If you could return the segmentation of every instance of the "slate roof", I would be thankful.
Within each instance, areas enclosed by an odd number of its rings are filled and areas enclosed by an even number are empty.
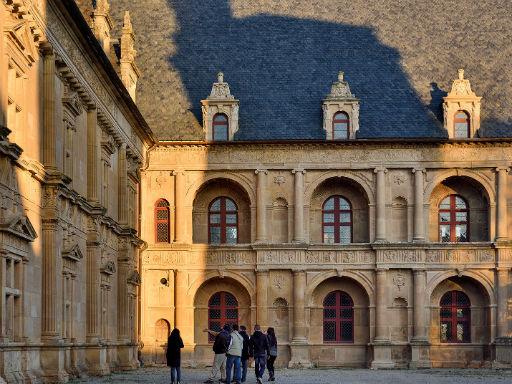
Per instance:
[[[489,137],[512,136],[512,71],[508,62],[512,56],[512,8],[510,0],[378,0],[199,0],[112,0],[112,12],[119,28],[124,9],[130,10],[137,40],[138,62],[142,75],[139,81],[137,102],[152,129],[160,139],[189,140],[202,139],[200,100],[207,96],[218,71],[222,70],[234,96],[240,100],[240,127],[235,140],[323,139],[321,104],[339,70],[343,70],[353,92],[361,101],[359,138],[443,137],[441,103],[460,67],[464,68],[476,94],[482,97],[482,135]]]

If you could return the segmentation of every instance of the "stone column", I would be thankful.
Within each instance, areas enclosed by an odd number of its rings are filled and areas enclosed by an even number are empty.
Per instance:
[[[43,121],[44,125],[43,146],[43,160],[45,167],[55,170],[57,166],[57,157],[56,144],[57,130],[55,114],[56,114],[55,106],[57,105],[55,95],[56,91],[55,78],[56,73],[55,62],[55,55],[52,48],[49,44],[43,51],[43,99]]]
[[[87,194],[88,200],[95,203],[99,203],[98,186],[99,175],[98,170],[98,151],[99,145],[97,127],[97,108],[90,108],[87,112],[87,185]]]
[[[375,242],[386,242],[386,211],[385,200],[386,192],[385,173],[388,171],[384,168],[380,167],[373,171],[377,174],[376,181],[376,235]]]
[[[305,308],[306,273],[302,270],[293,271],[293,338],[290,346],[291,350],[291,358],[289,364],[289,368],[306,367],[310,367],[311,363],[309,357],[309,347],[307,343],[306,333]]]
[[[118,214],[119,224],[124,225],[128,225],[128,198],[127,196],[128,190],[127,159],[127,154],[126,150],[127,146],[126,143],[122,143],[119,148],[118,169]]]
[[[501,241],[508,240],[508,217],[507,196],[508,190],[507,186],[507,182],[509,167],[500,167],[496,169],[497,175],[497,198],[496,233],[496,241]]]
[[[188,220],[186,219],[185,198],[185,174],[183,170],[178,170],[173,172],[175,184],[175,229],[176,237],[175,241],[179,243],[184,243],[188,241],[186,237]]]
[[[373,343],[374,353],[374,359],[371,364],[371,367],[375,369],[382,368],[393,368],[395,365],[391,358],[391,345],[389,337],[389,319],[387,307],[386,292],[388,292],[387,270],[383,269],[378,269],[376,272],[375,287],[375,299],[376,303],[375,324],[375,338]]]
[[[305,242],[304,233],[304,175],[306,172],[305,170],[298,169],[292,170],[292,172],[295,176],[294,191],[294,242],[301,243]]]
[[[268,270],[258,270],[256,273],[256,282],[257,294],[256,298],[257,302],[257,323],[265,330],[268,326],[268,293],[267,293],[269,282],[269,274]]]
[[[510,268],[498,268],[497,273],[497,284],[496,282],[498,296],[497,301],[497,337],[501,338],[509,336],[508,317],[508,308],[509,286],[509,280]]]
[[[413,270],[413,315],[414,327],[413,336],[411,340],[411,358],[410,367],[415,369],[420,368],[430,368],[431,364],[429,354],[429,345],[427,331],[428,327],[426,322],[428,313],[427,308],[428,304],[426,301],[426,274],[425,270]]]
[[[257,176],[257,225],[256,242],[265,242],[267,239],[266,224],[267,226],[266,213],[266,176],[269,172],[266,170],[256,170],[255,172]]]
[[[87,311],[87,333],[86,331],[87,342],[92,343],[98,343],[100,336],[100,290],[101,280],[100,271],[101,251],[98,239],[99,234],[89,234],[90,240],[87,241],[87,273],[86,277],[87,297],[87,303],[86,307]]]
[[[424,212],[423,203],[424,197],[423,193],[424,183],[424,169],[413,169],[414,177],[414,224],[413,241],[421,242],[425,241],[424,218]]]

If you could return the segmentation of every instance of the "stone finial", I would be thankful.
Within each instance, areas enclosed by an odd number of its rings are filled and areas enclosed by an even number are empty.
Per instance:
[[[96,3],[96,11],[99,12],[107,13],[110,11],[110,7],[109,0],[97,0]]]
[[[133,28],[132,25],[129,11],[125,11],[124,15],[123,24],[123,34],[125,31],[131,33],[133,32]]]
[[[218,72],[217,77],[218,80],[216,81],[219,83],[224,83],[224,76],[223,72]]]
[[[340,83],[344,82],[344,73],[343,71],[339,71],[338,74],[338,82],[340,82]]]
[[[463,80],[464,78],[464,69],[458,69],[458,76],[459,80]]]
[[[108,54],[110,50],[111,38],[111,31],[113,28],[113,23],[109,13],[110,9],[110,5],[109,0],[97,0],[96,5],[92,17],[92,28],[95,35],[98,40],[102,46],[104,51]]]

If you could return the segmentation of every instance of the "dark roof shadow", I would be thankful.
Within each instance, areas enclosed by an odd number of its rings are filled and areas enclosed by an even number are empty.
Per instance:
[[[240,99],[240,128],[236,136],[236,140],[323,139],[321,104],[339,70],[343,70],[354,94],[361,100],[359,138],[383,137],[445,137],[446,133],[419,98],[401,67],[399,52],[382,44],[371,28],[262,14],[245,18],[233,18],[228,1],[212,0],[191,1],[185,0],[167,0],[176,14],[179,26],[177,34],[172,36],[178,47],[176,54],[169,58],[170,65],[179,72],[192,104],[194,116],[201,122],[200,100],[206,98],[218,71],[222,70],[234,96]],[[441,96],[436,94],[429,108],[440,118],[435,104]]]

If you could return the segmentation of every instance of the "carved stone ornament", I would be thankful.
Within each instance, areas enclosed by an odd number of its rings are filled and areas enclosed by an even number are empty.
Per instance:
[[[139,273],[137,272],[139,271],[132,271],[130,275],[127,280],[127,283],[134,285],[138,285],[137,286],[141,284],[141,278]]]
[[[74,245],[70,247],[62,252],[62,256],[63,258],[71,260],[77,262],[83,259],[84,256],[78,244],[74,244]]]
[[[116,267],[114,262],[112,261],[108,261],[108,262],[104,264],[104,265],[101,269],[101,273],[108,275],[112,275],[116,273]]]
[[[107,133],[103,131],[102,134],[101,141],[101,145],[104,151],[109,155],[111,155],[115,153],[117,147],[115,141],[113,137]]]
[[[212,88],[211,92],[207,99],[227,99],[234,100],[234,96],[232,94],[231,96],[229,85],[228,83],[224,82],[224,76],[222,72],[219,72],[217,76],[217,82],[214,82]]]
[[[346,139],[355,139],[359,126],[359,99],[357,99],[351,91],[348,83],[344,78],[344,72],[340,71],[338,74],[338,80],[332,84],[330,94],[324,99],[322,108],[323,110],[323,127],[326,133],[326,139],[328,140],[339,139],[334,137],[333,126],[333,120],[335,115],[339,112],[345,113],[348,118],[348,130]]]
[[[455,125],[454,127],[455,115],[460,111],[462,111],[469,115],[469,137],[475,137],[477,134],[480,127],[480,121],[481,97],[479,97],[472,91],[470,81],[464,78],[464,69],[458,69],[458,78],[453,81],[451,92],[444,98],[443,108],[444,116],[444,126],[447,131],[450,138],[455,138]]]
[[[351,92],[349,85],[344,79],[344,73],[345,72],[341,71],[338,74],[338,80],[332,84],[330,94],[326,97],[329,98],[339,98],[343,99],[350,98],[355,98],[355,97]]]
[[[399,273],[393,277],[393,283],[397,288],[399,292],[403,286],[404,288],[405,284],[405,278],[403,274]]]
[[[66,89],[66,91],[63,96],[62,101],[64,107],[73,117],[77,117],[78,116],[82,113],[83,109],[82,103],[77,93],[69,90],[70,89]]]
[[[19,214],[12,216],[0,224],[0,231],[8,232],[16,236],[24,239],[28,241],[33,241],[37,238],[37,234],[29,219],[26,216]]]

